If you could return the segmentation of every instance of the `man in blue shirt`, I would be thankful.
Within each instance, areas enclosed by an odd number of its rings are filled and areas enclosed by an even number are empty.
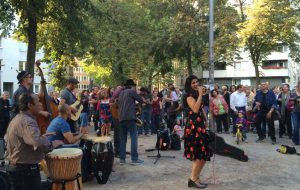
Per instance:
[[[73,136],[72,132],[71,131],[70,126],[67,120],[70,116],[72,112],[70,106],[66,104],[63,104],[58,107],[59,116],[52,120],[50,124],[47,129],[46,133],[50,133],[51,134],[55,133],[55,135],[52,135],[48,137],[49,141],[54,145],[54,143],[56,147],[53,148],[55,148],[64,144],[72,144],[76,142],[80,139],[83,134],[83,133],[78,134],[80,135]]]
[[[265,140],[266,136],[265,131],[261,129],[261,124],[263,120],[266,120],[268,124],[269,130],[269,134],[271,138],[272,144],[276,144],[275,130],[274,125],[274,120],[272,116],[273,111],[274,112],[277,105],[276,97],[273,91],[268,89],[268,87],[267,83],[262,83],[261,86],[261,90],[257,92],[254,102],[255,102],[255,106],[258,111],[255,121],[258,136],[258,140],[255,142],[262,142]]]

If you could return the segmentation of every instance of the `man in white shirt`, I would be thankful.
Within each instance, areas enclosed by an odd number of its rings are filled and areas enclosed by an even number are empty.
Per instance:
[[[230,95],[230,108],[234,111],[233,120],[233,134],[235,134],[237,130],[235,123],[237,118],[238,111],[243,110],[245,114],[246,113],[247,99],[246,94],[244,92],[243,86],[239,84],[236,91]]]

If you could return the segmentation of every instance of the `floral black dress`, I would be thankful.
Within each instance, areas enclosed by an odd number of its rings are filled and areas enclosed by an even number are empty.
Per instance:
[[[210,161],[210,157],[213,155],[211,150],[210,150],[208,146],[209,142],[209,137],[208,132],[205,127],[204,118],[202,111],[199,111],[199,113],[194,113],[188,106],[188,116],[185,127],[184,136],[184,155],[187,159],[191,160],[195,160],[197,159],[201,160]]]

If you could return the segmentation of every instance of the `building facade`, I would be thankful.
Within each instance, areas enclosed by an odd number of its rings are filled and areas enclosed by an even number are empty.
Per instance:
[[[0,92],[9,91],[11,97],[13,93],[18,87],[17,75],[20,71],[25,70],[25,66],[27,57],[27,44],[11,39],[13,38],[8,38],[0,37]],[[33,87],[33,91],[38,94],[40,87],[40,83],[41,79],[38,75],[38,73],[35,68],[34,84]],[[44,62],[41,65],[46,81],[48,81],[47,70],[47,66]],[[44,55],[42,51],[38,50],[36,53],[36,59],[42,59]]]
[[[79,67],[74,67],[73,70],[73,74],[76,79],[80,82],[78,85],[78,89],[79,91],[86,90],[90,89],[90,80],[91,80],[89,75],[88,74],[84,72],[83,68],[78,66]]]

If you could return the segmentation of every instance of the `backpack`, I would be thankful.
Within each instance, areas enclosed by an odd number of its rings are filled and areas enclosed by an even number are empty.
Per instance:
[[[159,136],[159,146],[160,150],[168,150],[170,146],[170,141],[169,134],[168,130],[166,130],[162,132]]]
[[[171,149],[174,150],[180,150],[181,148],[181,143],[180,136],[175,133],[171,135]]]
[[[281,145],[277,150],[277,152],[284,154],[298,154],[296,155],[300,156],[300,154],[296,152],[296,151],[295,147],[291,147],[287,145]]]

